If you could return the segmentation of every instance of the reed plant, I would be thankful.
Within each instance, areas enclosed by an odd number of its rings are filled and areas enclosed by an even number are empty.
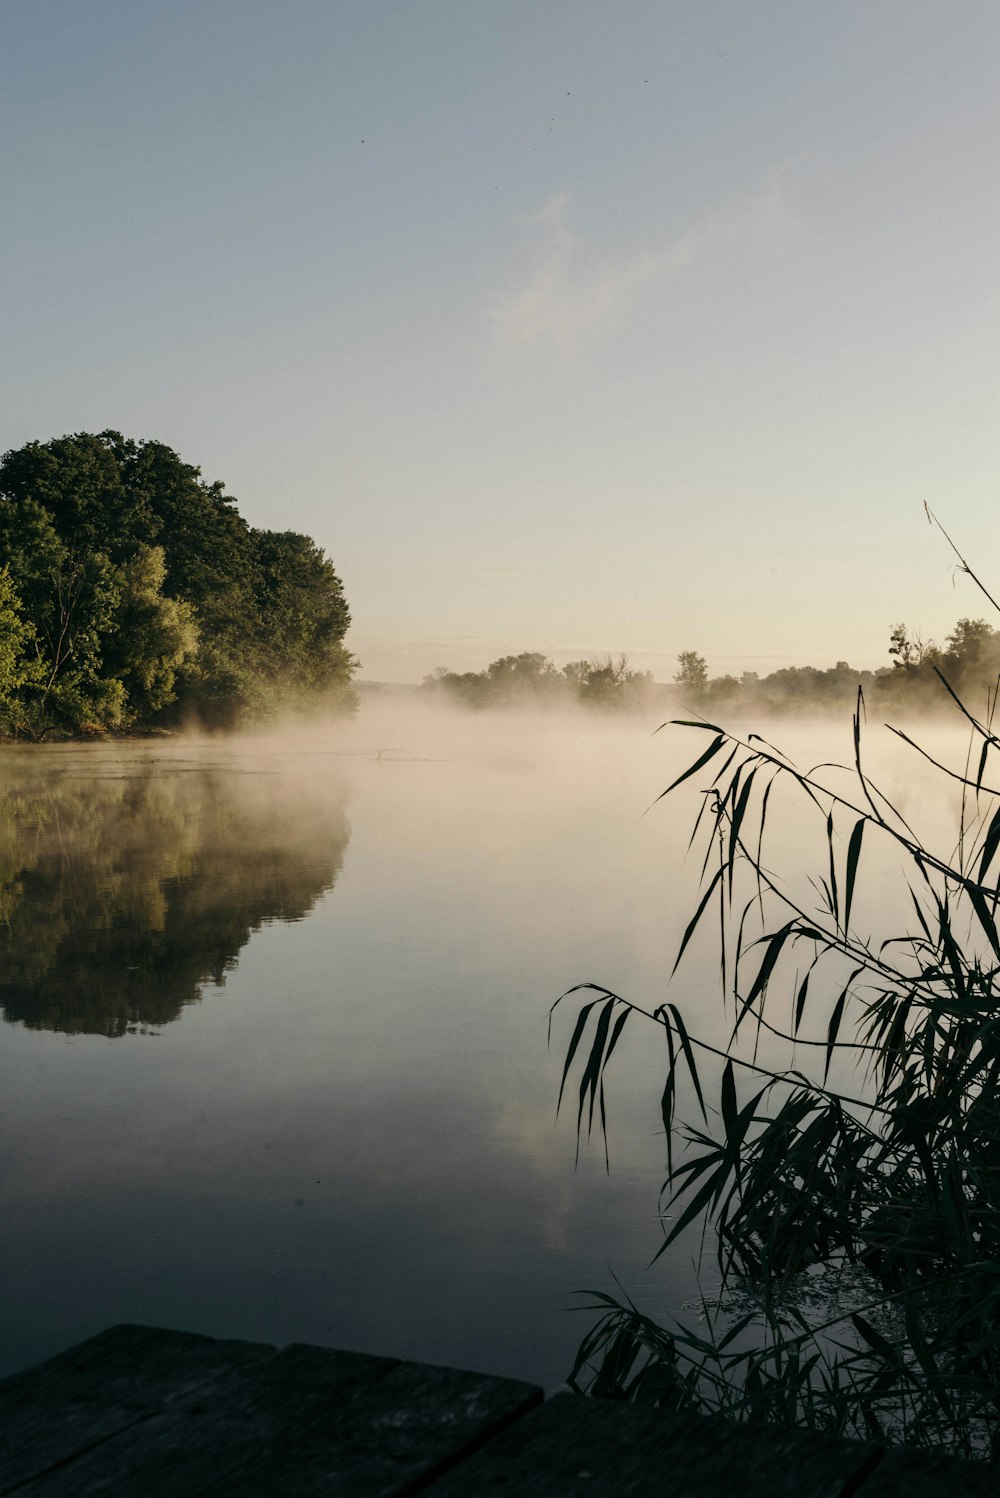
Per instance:
[[[702,928],[716,921],[720,982],[732,1015],[727,1040],[717,1046],[698,1035],[675,1003],[645,1009],[599,984],[579,984],[557,1002],[577,1005],[559,1097],[575,1092],[578,1135],[607,1135],[605,1088],[608,1068],[626,1026],[658,1026],[665,1046],[661,1111],[666,1147],[662,1252],[699,1227],[714,1249],[722,1289],[691,1318],[658,1325],[623,1295],[587,1292],[599,1316],[580,1346],[570,1377],[574,1388],[592,1394],[1000,1459],[1000,750],[994,692],[980,717],[940,678],[970,738],[971,750],[957,767],[893,729],[954,799],[957,824],[943,849],[917,831],[870,775],[862,749],[865,705],[859,692],[848,784],[827,766],[806,770],[759,737],[690,718],[674,725],[703,737],[698,754],[663,795],[699,785],[703,793],[691,843],[703,850],[699,896],[677,952],[679,964]],[[822,867],[783,874],[773,821],[783,791],[800,801],[799,814],[817,819]],[[899,928],[869,935],[867,877],[880,882],[890,866],[901,876],[908,915]],[[789,1048],[787,1067],[769,1060],[782,1045]],[[679,1096],[694,1116],[679,1120]]]

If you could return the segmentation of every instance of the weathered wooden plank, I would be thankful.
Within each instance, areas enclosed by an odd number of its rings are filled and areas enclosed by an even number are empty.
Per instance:
[[[331,1408],[381,1380],[397,1365],[394,1360],[312,1347],[292,1347],[257,1360],[233,1359],[208,1380],[190,1384],[179,1397],[174,1397],[98,1446],[41,1475],[20,1490],[33,1498],[85,1498],[89,1495],[134,1494],[152,1498],[220,1491],[218,1486],[235,1469],[282,1453],[287,1470],[305,1433]]]
[[[274,1358],[275,1349],[256,1343],[219,1341],[198,1335],[135,1326],[116,1326],[34,1368],[0,1380],[0,1494],[149,1417],[174,1398],[181,1398],[228,1370]]]
[[[0,1494],[16,1491],[27,1498],[89,1498],[111,1494],[159,1498],[239,1492],[241,1498],[311,1498],[341,1494],[356,1498],[398,1498],[424,1491],[437,1498],[516,1490],[519,1498],[566,1498],[579,1495],[649,1498],[722,1498],[736,1488],[743,1498],[845,1498],[937,1498],[945,1486],[969,1498],[993,1498],[1000,1489],[999,1469],[920,1451],[890,1450],[810,1434],[562,1396],[540,1408],[541,1390],[517,1381],[315,1347],[274,1347],[122,1325],[0,1384]]]
[[[413,1363],[402,1363],[374,1388],[358,1390],[338,1408],[330,1410],[297,1446],[292,1487],[285,1485],[289,1469],[288,1454],[279,1452],[238,1472],[240,1498],[270,1498],[279,1491],[303,1498],[340,1494],[358,1498],[394,1498],[422,1486],[435,1473],[455,1463],[541,1402],[542,1390],[520,1381]]]
[[[740,1425],[717,1418],[665,1412],[561,1394],[503,1432],[456,1470],[440,1478],[429,1490],[433,1498],[457,1498],[503,1491],[521,1498],[577,1498],[582,1495],[612,1494],[624,1498],[730,1498],[735,1491],[743,1498],[839,1498],[878,1458],[877,1447],[772,1427]]]
[[[878,1465],[859,1490],[857,1498],[995,1498],[1000,1491],[1000,1467],[991,1463],[975,1463],[963,1461],[933,1452],[893,1448],[886,1451]]]
[[[503,1422],[541,1397],[540,1390],[512,1381],[313,1347],[292,1346],[265,1361],[231,1368],[208,1386],[203,1385],[87,1453],[35,1479],[22,1490],[27,1498],[84,1498],[100,1494],[141,1494],[143,1498],[172,1498],[238,1490],[242,1498],[276,1494],[394,1495],[496,1430]]]

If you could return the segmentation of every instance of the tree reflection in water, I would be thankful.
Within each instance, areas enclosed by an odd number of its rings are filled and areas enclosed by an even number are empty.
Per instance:
[[[98,748],[61,755],[35,751],[4,751],[0,800],[0,1013],[31,1028],[119,1037],[177,1020],[184,1006],[200,999],[204,984],[221,984],[252,932],[269,920],[300,920],[336,881],[349,837],[342,790],[270,772],[256,761],[209,758],[204,763],[169,755],[111,757]]]

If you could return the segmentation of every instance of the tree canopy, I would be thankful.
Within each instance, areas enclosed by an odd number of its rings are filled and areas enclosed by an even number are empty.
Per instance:
[[[194,719],[208,726],[229,726],[308,699],[352,707],[350,680],[356,664],[343,642],[350,618],[340,581],[331,563],[309,537],[292,532],[259,531],[248,526],[221,482],[210,483],[162,442],[127,439],[114,430],[30,443],[0,458],[0,731],[26,736],[145,727]]]
[[[711,677],[705,657],[693,649],[679,652],[672,684],[654,681],[651,672],[633,670],[626,654],[571,661],[559,668],[541,652],[531,651],[500,657],[481,671],[459,673],[440,668],[424,680],[421,688],[473,709],[575,702],[600,709],[685,710],[708,712],[727,720],[748,714],[797,715],[854,707],[859,689],[875,703],[924,711],[947,708],[950,691],[965,696],[976,705],[995,697],[1000,683],[1000,634],[985,619],[959,619],[942,648],[901,623],[892,627],[889,638],[890,663],[876,670],[857,669],[841,658],[832,667],[783,666],[763,676],[753,670]]]
[[[442,694],[467,707],[478,708],[519,705],[551,705],[573,701],[605,709],[615,709],[645,705],[654,686],[651,673],[632,669],[626,655],[569,662],[560,670],[542,652],[523,652],[494,660],[483,672],[453,673],[442,668],[424,679],[421,690]]]

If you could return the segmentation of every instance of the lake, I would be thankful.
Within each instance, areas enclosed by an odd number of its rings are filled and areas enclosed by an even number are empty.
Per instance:
[[[589,1320],[575,1291],[621,1287],[654,1316],[668,1316],[699,1293],[692,1241],[649,1264],[661,1240],[657,1201],[665,1153],[658,1104],[664,1057],[657,1033],[626,1031],[609,1080],[610,1172],[598,1141],[577,1153],[572,1101],[558,1122],[554,1108],[574,1009],[564,1005],[547,1049],[548,1008],[569,985],[593,979],[651,1008],[663,1000],[679,937],[693,908],[698,866],[683,857],[698,792],[646,809],[702,743],[691,731],[653,732],[659,720],[429,712],[395,698],[367,703],[354,723],[232,740],[186,738],[0,749],[0,1095],[3,1196],[0,1372],[14,1371],[120,1320],[272,1342],[316,1342],[560,1384]],[[709,1035],[723,1036],[716,961],[707,944],[675,978],[668,995]],[[848,753],[849,725],[839,724],[832,747]]]

